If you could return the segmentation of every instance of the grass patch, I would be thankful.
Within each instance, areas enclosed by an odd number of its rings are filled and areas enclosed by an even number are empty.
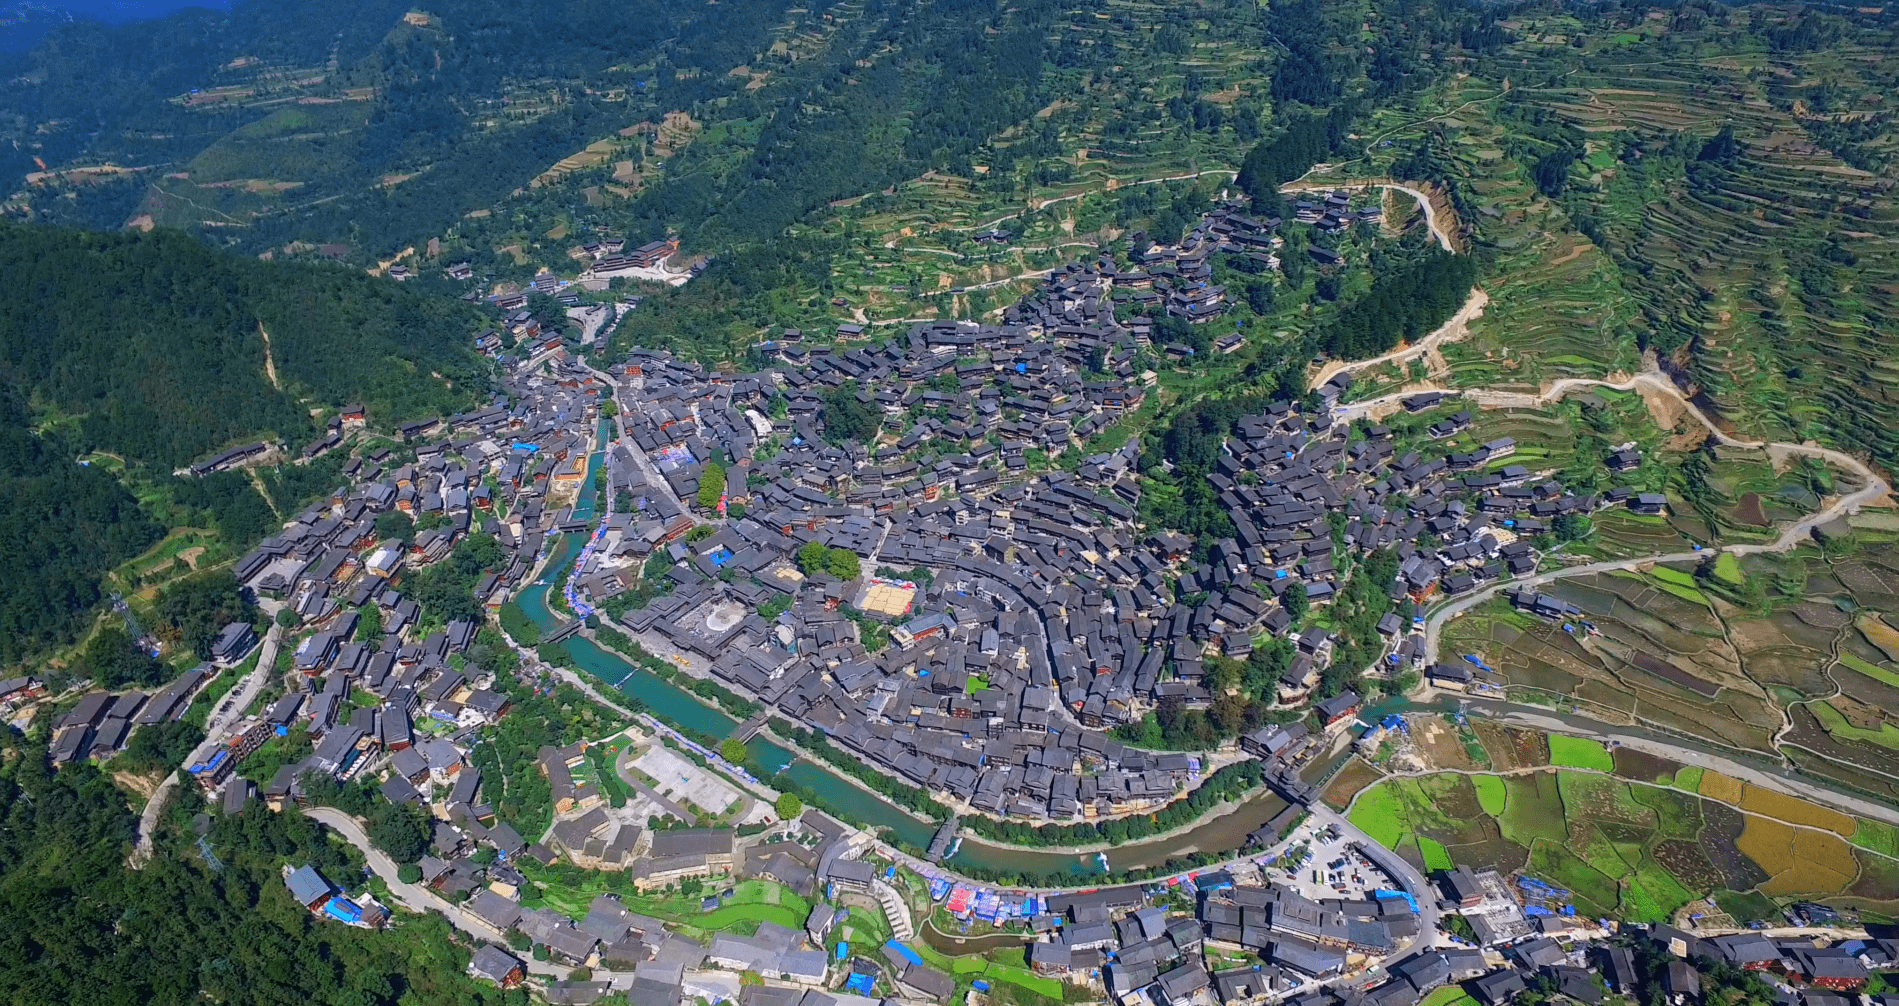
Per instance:
[[[1551,841],[1539,841],[1531,851],[1527,873],[1571,892],[1571,900],[1580,912],[1593,916],[1610,915],[1620,902],[1620,890],[1616,881],[1597,870],[1563,846]]]
[[[1450,870],[1456,866],[1450,855],[1443,845],[1431,838],[1421,835],[1416,839],[1424,863],[1426,871]]]
[[[1899,828],[1881,821],[1864,818],[1858,818],[1854,832],[1848,839],[1855,845],[1890,857],[1899,858]]]
[[[1422,1000],[1419,1006],[1474,1006],[1475,1001],[1463,991],[1461,985],[1451,984],[1434,989]]]
[[[1849,653],[1841,653],[1838,658],[1840,663],[1850,669],[1886,684],[1899,687],[1899,674],[1876,665]]]
[[[1614,766],[1613,759],[1607,750],[1600,742],[1590,739],[1556,735],[1548,737],[1551,763],[1558,766],[1591,769],[1613,773]]]
[[[1776,920],[1780,917],[1776,901],[1754,891],[1743,892],[1721,891],[1715,893],[1712,898],[1716,905],[1740,923],[1758,920]]]
[[[1726,584],[1738,586],[1745,582],[1745,577],[1738,558],[1730,552],[1722,552],[1717,558],[1713,568],[1714,577]]]
[[[1623,921],[1665,922],[1679,909],[1697,897],[1659,864],[1646,859],[1638,868],[1625,889],[1621,908]]]
[[[1389,782],[1381,782],[1362,793],[1354,804],[1350,817],[1351,822],[1380,845],[1395,849],[1407,831],[1407,820],[1394,787]]]
[[[1507,802],[1507,791],[1503,779],[1497,776],[1485,775],[1479,775],[1470,777],[1482,810],[1493,817],[1499,817],[1504,813]]]

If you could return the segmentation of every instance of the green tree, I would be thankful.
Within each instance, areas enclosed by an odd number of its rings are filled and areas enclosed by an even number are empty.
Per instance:
[[[178,581],[164,590],[154,608],[153,631],[161,638],[186,646],[201,660],[211,660],[211,646],[225,625],[235,622],[251,622],[257,619],[259,610],[228,568],[193,575]]]
[[[736,737],[727,737],[720,742],[719,749],[720,756],[727,762],[734,765],[742,765],[747,758],[748,752],[743,742]]]
[[[801,571],[807,575],[811,575],[824,569],[828,551],[827,547],[820,542],[813,541],[801,546],[796,554],[796,561]]]
[[[369,643],[379,640],[383,632],[382,614],[379,606],[373,603],[364,605],[359,611],[360,615],[354,641],[360,643]]]
[[[398,868],[397,875],[400,882],[407,884],[414,884],[420,882],[423,877],[422,868],[416,863],[401,863]]]
[[[169,676],[169,668],[136,645],[122,626],[114,622],[101,627],[88,642],[81,656],[81,663],[99,688],[115,689],[127,686],[150,686],[163,683]]]
[[[389,510],[377,515],[374,522],[375,533],[378,539],[386,543],[393,543],[399,546],[406,545],[412,540],[415,529],[414,521],[405,513],[399,510]]]
[[[833,443],[841,444],[848,441],[868,442],[874,435],[881,421],[881,414],[875,406],[858,401],[855,382],[850,382],[831,391],[822,398],[823,406],[824,437]]]
[[[398,863],[411,863],[417,861],[428,849],[432,834],[432,822],[427,812],[412,804],[396,804],[379,800],[379,804],[369,822],[367,834],[371,842]]]
[[[855,553],[843,548],[832,548],[827,550],[824,561],[824,567],[830,574],[840,580],[848,581],[856,579],[861,575],[861,561]]]
[[[697,501],[701,509],[709,511],[716,507],[726,487],[726,474],[724,466],[716,461],[709,461],[704,468],[697,490]]]
[[[1309,608],[1309,602],[1305,585],[1301,583],[1295,583],[1288,587],[1283,596],[1282,602],[1296,625],[1305,618]]]
[[[800,798],[795,794],[787,792],[781,794],[774,803],[774,811],[780,820],[787,821],[795,820],[802,814],[803,804]]]
[[[273,619],[278,626],[288,629],[294,628],[301,623],[301,617],[293,606],[285,605],[279,609]]]
[[[135,772],[168,772],[181,766],[204,737],[203,731],[197,726],[184,720],[177,720],[139,728],[134,734],[121,759]]]

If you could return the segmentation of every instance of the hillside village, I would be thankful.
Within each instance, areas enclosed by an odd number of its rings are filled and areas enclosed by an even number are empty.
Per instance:
[[[557,814],[546,834],[524,836],[496,816],[471,750],[511,711],[505,688],[466,656],[487,619],[436,617],[403,586],[482,535],[496,548],[470,590],[484,614],[500,609],[535,577],[558,576],[571,620],[546,630],[541,643],[611,625],[689,674],[713,680],[966,816],[1058,824],[1153,812],[1239,758],[1265,761],[1268,780],[1297,805],[1313,796],[1297,770],[1341,741],[1364,701],[1354,687],[1419,672],[1446,689],[1486,687],[1470,666],[1427,663],[1415,605],[1534,570],[1552,522],[1612,505],[1651,506],[1626,490],[1584,497],[1514,462],[1509,438],[1449,450],[1400,449],[1390,428],[1330,419],[1350,379],[1331,379],[1307,405],[1274,404],[1235,422],[1208,480],[1232,535],[1200,541],[1143,521],[1140,441],[1091,454],[1085,445],[1158,392],[1136,362],[1155,351],[1150,317],[1117,317],[1117,304],[1158,299],[1189,325],[1218,312],[1203,260],[1210,248],[1247,248],[1271,229],[1222,211],[1175,249],[1147,249],[1142,271],[1072,262],[992,325],[932,321],[878,342],[854,324],[823,337],[785,330],[763,346],[772,366],[749,374],[713,371],[658,350],[636,349],[600,370],[546,345],[510,370],[489,407],[400,427],[401,444],[357,451],[342,468],[350,480],[235,564],[240,583],[293,614],[292,688],[241,722],[188,772],[232,814],[300,801],[314,778],[373,781],[388,802],[429,807],[435,828],[420,884],[456,902],[466,925],[496,941],[518,931],[568,965],[627,964],[642,1003],[730,995],[689,977],[705,963],[821,986],[841,970],[792,930],[718,937],[708,949],[598,901],[582,923],[516,902],[524,860],[626,870],[641,890],[724,877],[766,877],[803,892],[880,886],[848,830],[816,813],[743,837],[732,826],[651,830],[602,807],[581,746],[539,752]],[[1408,900],[1310,901],[1294,889],[1203,886],[1195,923],[1155,924],[1138,888],[1122,902],[1054,907],[990,894],[988,922],[1016,919],[1049,936],[1028,954],[1036,972],[1097,981],[1120,1002],[1236,1001],[1298,993],[1366,962],[1425,947],[1377,1001],[1408,1006],[1442,976],[1405,867],[1385,871]],[[1281,657],[1237,740],[1206,755],[1149,750],[1124,739],[1145,718],[1216,706],[1215,664],[1248,660],[1264,645]],[[144,717],[173,715],[215,668],[207,667],[147,702],[98,692],[60,722],[60,759],[110,756]],[[1334,667],[1348,628],[1325,615],[1368,569],[1390,577],[1355,602],[1376,617],[1369,666]],[[310,736],[311,753],[257,788],[234,772],[252,752],[295,731]],[[1267,962],[1243,976],[1210,970],[1194,958],[1204,938],[1236,944]],[[892,950],[893,989],[939,1000],[949,979]],[[518,960],[491,945],[476,956],[478,974],[516,982]],[[258,641],[236,625],[220,641],[220,664],[236,664]],[[420,529],[404,543],[384,539],[376,518],[401,513]],[[1473,423],[1467,410],[1430,425],[1430,440],[1453,439]],[[569,570],[545,562],[566,534],[583,543]],[[339,417],[323,443],[340,447],[361,411]],[[1454,404],[1428,393],[1402,403],[1416,414]],[[205,473],[250,457],[246,447],[193,467]],[[1256,836],[1261,847],[1283,838],[1291,811]],[[1538,615],[1552,602],[1523,590],[1511,598]],[[912,924],[893,907],[888,924],[901,936]]]

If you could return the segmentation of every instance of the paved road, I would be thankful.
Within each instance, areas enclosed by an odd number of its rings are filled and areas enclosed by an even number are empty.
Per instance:
[[[624,413],[618,411],[617,392],[620,386],[615,378],[605,372],[586,365],[588,371],[606,384],[615,393],[608,397],[616,403],[614,423],[618,435],[613,442],[596,445],[596,449],[607,449],[617,444],[627,447],[648,483],[655,491],[663,494],[683,510],[687,509],[646,453],[627,433]],[[596,513],[603,513],[610,509],[610,505],[596,505]]]
[[[205,758],[228,738],[231,727],[252,703],[272,672],[284,630],[272,621],[260,647],[257,664],[251,673],[229,693],[207,719],[205,738],[185,761],[186,767]],[[158,820],[173,791],[182,780],[181,770],[174,770],[165,778],[147,801],[141,812],[135,845],[128,862],[131,867],[138,868],[151,859]],[[259,602],[266,615],[273,617],[281,603],[265,599]]]
[[[387,885],[393,899],[409,911],[420,913],[438,911],[455,927],[478,939],[506,946],[505,936],[460,907],[447,901],[434,891],[420,885],[405,883],[399,879],[397,864],[370,843],[360,823],[340,810],[326,807],[307,807],[302,811],[309,817],[333,829],[363,854],[370,868]],[[569,970],[548,962],[533,960],[530,954],[523,962],[529,973],[555,979],[566,979]]]
[[[1884,497],[1891,487],[1864,462],[1844,453],[1812,444],[1773,443],[1740,440],[1722,432],[1659,371],[1651,357],[1644,372],[1622,382],[1570,378],[1557,381],[1539,395],[1472,391],[1466,395],[1480,404],[1510,407],[1537,407],[1557,400],[1570,392],[1597,386],[1622,391],[1646,389],[1676,399],[1687,413],[1704,426],[1717,444],[1766,450],[1776,460],[1796,456],[1816,457],[1855,474],[1863,487],[1836,499],[1831,505],[1786,526],[1775,542],[1710,545],[1702,549],[1580,565],[1499,583],[1441,605],[1428,616],[1426,624],[1426,661],[1436,662],[1441,646],[1441,633],[1444,623],[1506,589],[1538,586],[1566,578],[1634,568],[1660,562],[1699,561],[1724,552],[1735,555],[1788,551],[1807,541],[1816,527],[1842,516],[1857,512],[1861,506]]]
[[[1789,769],[1770,771],[1722,754],[1690,746],[1668,738],[1610,726],[1584,717],[1564,715],[1501,701],[1472,698],[1468,704],[1502,722],[1544,732],[1587,737],[1611,744],[1729,775],[1769,790],[1836,807],[1852,814],[1899,825],[1899,808],[1827,789],[1810,777],[1799,775]]]

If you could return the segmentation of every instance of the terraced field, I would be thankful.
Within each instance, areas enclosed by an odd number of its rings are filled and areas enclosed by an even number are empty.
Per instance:
[[[1535,385],[1562,376],[1593,376],[1632,369],[1638,348],[1655,348],[1676,364],[1736,432],[1750,439],[1826,438],[1892,458],[1899,449],[1893,410],[1899,402],[1899,365],[1889,360],[1899,261],[1891,236],[1895,219],[1890,83],[1899,63],[1880,30],[1812,51],[1765,48],[1736,21],[1723,26],[1691,18],[1648,23],[1613,46],[1589,26],[1541,12],[1509,24],[1517,39],[1491,73],[1476,72],[1433,93],[1416,110],[1380,112],[1372,155],[1450,186],[1475,243],[1492,250],[1496,267],[1485,285],[1493,300],[1467,342],[1445,349],[1452,379],[1468,386]],[[1573,151],[1573,161],[1553,191],[1540,190],[1531,169],[1557,147]],[[1582,48],[1547,40],[1585,36]],[[1711,143],[1726,128],[1734,142]]]
[[[1460,863],[1533,877],[1570,893],[1558,899],[1584,913],[1635,921],[1669,920],[1710,895],[1741,922],[1774,917],[1776,904],[1798,898],[1820,899],[1886,913],[1899,901],[1899,891],[1878,886],[1899,872],[1899,843],[1891,826],[1865,821],[1714,773],[1695,773],[1651,756],[1630,756],[1618,749],[1613,770],[1529,769],[1507,774],[1445,772],[1399,775],[1370,784],[1351,805],[1350,818],[1372,837],[1429,871]],[[1579,761],[1593,757],[1564,743],[1564,753]]]
[[[1899,610],[1899,550],[1879,531],[1861,531],[1844,556],[1807,548],[1781,555],[1750,554],[1730,560],[1723,569],[1658,566],[1639,572],[1566,578],[1546,588],[1581,609],[1595,633],[1514,612],[1500,602],[1488,602],[1446,627],[1446,651],[1477,654],[1498,671],[1510,698],[1565,705],[1609,722],[1662,730],[1788,760],[1824,780],[1887,799],[1899,798],[1899,665],[1887,650],[1899,637],[1882,613]]]

